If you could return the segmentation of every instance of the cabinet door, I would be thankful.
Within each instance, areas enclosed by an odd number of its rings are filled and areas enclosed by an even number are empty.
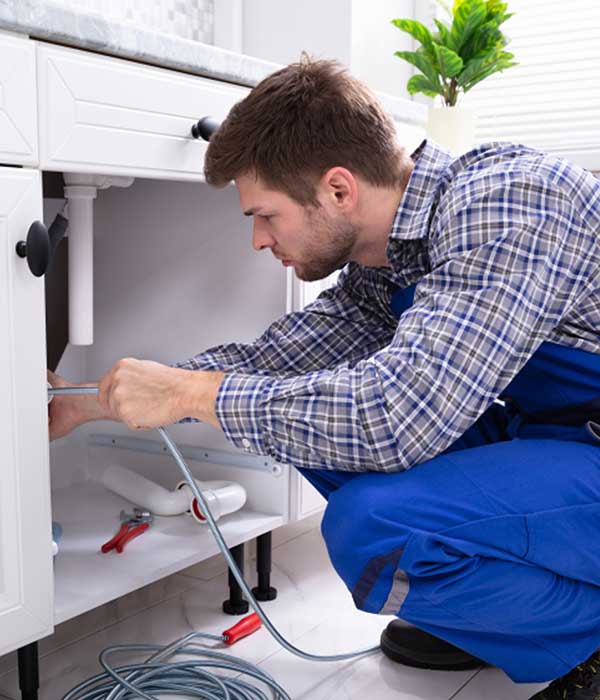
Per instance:
[[[53,603],[49,465],[45,359],[44,281],[30,273],[26,260],[17,256],[15,248],[18,241],[25,240],[30,225],[34,219],[42,220],[42,197],[40,172],[0,166],[0,435],[2,476],[0,480],[0,655],[52,633]]]

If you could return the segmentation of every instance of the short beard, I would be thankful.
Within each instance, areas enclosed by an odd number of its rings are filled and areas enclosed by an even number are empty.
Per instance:
[[[342,267],[346,264],[355,245],[358,230],[356,226],[346,221],[340,220],[331,220],[319,209],[309,209],[307,215],[309,224],[313,231],[315,244],[313,250],[309,251],[305,262],[300,270],[296,270],[297,277],[303,281],[311,282],[323,279]]]

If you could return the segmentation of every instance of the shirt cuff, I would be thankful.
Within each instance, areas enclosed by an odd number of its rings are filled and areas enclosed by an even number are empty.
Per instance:
[[[215,406],[215,412],[226,438],[235,446],[247,452],[274,457],[275,450],[268,439],[268,431],[263,432],[263,427],[267,425],[268,398],[277,380],[273,378],[242,374],[237,372],[233,372],[225,374],[218,391]]]

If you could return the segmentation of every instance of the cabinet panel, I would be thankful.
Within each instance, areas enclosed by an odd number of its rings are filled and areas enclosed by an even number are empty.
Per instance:
[[[0,163],[15,163],[28,165],[37,164],[38,160],[36,117],[36,93],[35,50],[34,42],[0,33]]]
[[[0,444],[2,448],[2,478],[0,482],[0,654],[51,633],[53,611],[50,495],[45,356],[44,282],[30,273],[26,260],[17,256],[15,249],[17,242],[25,239],[29,226],[34,219],[42,219],[41,177],[39,172],[0,167],[0,382]]]
[[[63,171],[135,175],[145,177],[185,180],[201,180],[207,142],[191,138],[191,125],[202,117],[210,115],[221,121],[233,105],[247,94],[248,89],[204,78],[184,75],[164,69],[141,65],[126,60],[94,55],[83,51],[48,46],[38,43],[38,75],[40,114],[40,155],[43,168]]]

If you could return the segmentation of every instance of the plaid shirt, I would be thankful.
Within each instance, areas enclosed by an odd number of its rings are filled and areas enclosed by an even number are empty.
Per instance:
[[[600,246],[600,183],[589,173],[565,161],[521,145],[499,142],[484,144],[456,159],[433,143],[424,141],[413,155],[416,164],[397,211],[389,237],[387,255],[392,268],[368,268],[349,262],[335,284],[304,310],[283,316],[251,345],[231,344],[214,348],[174,366],[190,369],[224,370],[226,374],[217,396],[216,413],[226,437],[236,446],[299,467],[339,470],[393,472],[410,468],[444,451],[486,411],[544,340],[600,353]],[[416,283],[413,305],[397,319],[389,309],[393,291]]]

